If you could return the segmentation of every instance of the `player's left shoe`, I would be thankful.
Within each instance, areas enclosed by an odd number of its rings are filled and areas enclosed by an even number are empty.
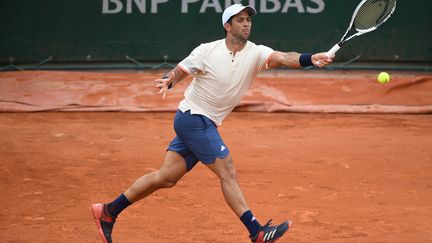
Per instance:
[[[96,203],[92,204],[92,211],[98,230],[99,234],[101,237],[104,243],[112,243],[112,239],[111,237],[112,231],[116,218],[114,218],[110,216],[106,213],[106,206],[103,204],[99,203]]]
[[[255,243],[272,243],[274,242],[284,235],[284,234],[291,226],[292,225],[292,221],[286,221],[281,224],[275,226],[271,225],[272,220],[269,220],[266,225],[262,226],[258,232],[254,237],[250,237],[252,242]]]

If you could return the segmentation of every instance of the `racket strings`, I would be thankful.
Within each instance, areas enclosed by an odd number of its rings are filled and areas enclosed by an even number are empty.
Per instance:
[[[358,31],[367,30],[376,27],[381,24],[390,17],[394,10],[396,4],[396,0],[369,0],[364,3],[359,9],[356,15],[354,22],[355,29],[360,30]]]

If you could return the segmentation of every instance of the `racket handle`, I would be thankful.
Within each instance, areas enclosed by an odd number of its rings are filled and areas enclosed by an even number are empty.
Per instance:
[[[339,44],[337,44],[333,46],[326,54],[329,58],[331,57],[341,48]],[[318,60],[317,64],[319,65],[320,63]]]
[[[329,58],[335,54],[341,47],[340,48],[339,44],[337,44],[333,46],[326,54]]]

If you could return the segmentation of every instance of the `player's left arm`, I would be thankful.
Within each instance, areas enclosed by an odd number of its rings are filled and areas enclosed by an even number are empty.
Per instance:
[[[309,66],[314,66],[323,67],[331,63],[334,56],[328,57],[325,52],[318,53],[314,54],[302,54],[295,52],[285,52],[275,51],[270,55],[268,62],[268,68],[274,68],[283,66],[291,68],[299,68]]]
[[[162,95],[163,100],[166,96],[167,90],[171,88],[176,84],[181,81],[189,75],[188,73],[178,66],[177,66],[166,75],[160,79],[156,79],[155,82],[155,87],[159,88],[160,89],[158,93]]]

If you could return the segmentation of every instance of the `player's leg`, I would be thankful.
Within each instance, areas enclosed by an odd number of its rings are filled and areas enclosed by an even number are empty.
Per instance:
[[[238,184],[236,173],[229,151],[222,139],[218,131],[216,124],[207,117],[200,115],[195,115],[188,111],[184,112],[178,111],[175,118],[174,127],[182,146],[186,147],[185,151],[179,154],[186,155],[189,151],[193,157],[207,165],[219,178],[224,197],[227,203],[230,207],[240,218],[250,233],[253,242],[272,242],[284,234],[288,228],[288,221],[278,226],[271,226],[268,224],[261,226],[250,211],[242,192]],[[194,163],[188,163],[186,158],[188,169],[193,167]],[[176,145],[176,138],[171,145]],[[181,148],[175,151],[183,151]]]
[[[240,219],[248,230],[251,235],[255,235],[259,230],[261,226],[253,215],[248,206],[245,198],[239,186],[237,178],[237,174],[234,166],[232,158],[229,153],[225,158],[218,158],[212,163],[205,164],[206,166],[218,176],[220,183],[222,192],[226,202],[232,210]]]
[[[224,198],[228,205],[234,212],[240,218],[249,208],[247,204],[243,194],[238,184],[237,178],[237,174],[230,154],[226,158],[217,158],[214,163],[205,165],[218,176],[223,194]]]
[[[254,218],[245,201],[243,194],[240,189],[237,182],[236,172],[230,155],[229,150],[219,134],[216,124],[207,117],[200,115],[194,115],[188,112],[178,112],[175,121],[174,126],[176,130],[176,134],[197,159],[205,164],[219,177],[223,194],[227,203],[236,214],[238,215],[252,236],[256,234],[261,226]]]
[[[128,200],[132,203],[137,201],[146,197],[155,191],[162,188],[166,188],[173,187],[183,176],[187,172],[186,168],[186,164],[183,157],[176,152],[172,151],[167,151],[164,162],[159,170],[143,176],[138,179],[126,190],[124,194]]]
[[[273,242],[284,234],[292,223],[291,221],[286,221],[279,225],[274,226],[270,226],[271,220],[265,225],[261,226],[252,213],[248,206],[245,198],[238,184],[237,175],[231,156],[229,155],[224,158],[217,158],[214,163],[205,164],[206,166],[216,174],[220,181],[222,191],[226,202],[233,211],[240,219],[249,231],[252,242]]]
[[[186,166],[185,159],[177,153],[172,151],[167,151],[163,164],[159,170],[145,175],[137,179],[126,191],[113,201],[107,204],[96,203],[92,205],[92,210],[99,233],[105,243],[112,242],[111,236],[113,227],[118,214],[133,203],[148,196],[158,189],[171,187],[175,185],[182,177],[186,172]]]

